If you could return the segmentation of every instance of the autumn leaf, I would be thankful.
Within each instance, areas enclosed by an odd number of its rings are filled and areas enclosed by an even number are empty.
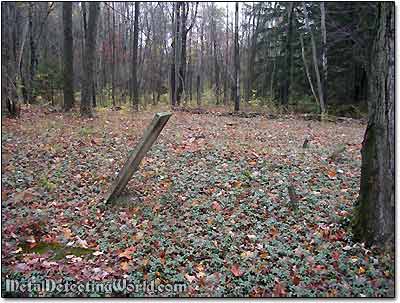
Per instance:
[[[192,283],[195,279],[196,281],[196,277],[188,274],[183,275],[185,276],[185,278],[190,282],[188,283]]]
[[[217,211],[221,211],[222,208],[221,208],[220,204],[216,201],[214,201],[211,206],[212,206],[213,209]]]
[[[125,261],[122,261],[120,264],[121,269],[126,272],[129,270],[129,262]]]
[[[67,228],[63,228],[63,233],[65,238],[68,239],[68,240],[74,238],[72,237],[72,233],[71,229]]]
[[[297,286],[300,282],[300,279],[298,275],[293,275],[292,278],[292,283]]]
[[[366,269],[365,268],[361,266],[360,268],[359,266],[358,273],[358,274],[362,274],[365,273]]]
[[[120,258],[125,258],[129,260],[133,259],[132,258],[132,254],[136,251],[136,247],[134,246],[130,246],[132,247],[127,248],[121,253],[117,256]]]
[[[338,251],[334,251],[331,253],[331,257],[335,260],[338,260],[340,256],[339,252]]]
[[[284,286],[278,281],[276,281],[275,284],[273,291],[274,298],[275,297],[282,297],[286,296],[286,291]]]
[[[327,174],[330,179],[334,179],[336,176],[336,171],[330,170]]]
[[[234,264],[231,268],[231,270],[230,270],[232,274],[236,277],[239,277],[243,275],[243,273],[240,269],[239,265],[238,264]]]

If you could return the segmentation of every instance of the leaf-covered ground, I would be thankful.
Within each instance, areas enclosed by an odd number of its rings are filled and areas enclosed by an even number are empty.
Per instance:
[[[133,293],[129,295],[230,296],[392,296],[394,292],[394,263],[392,258],[375,248],[366,249],[363,245],[352,242],[349,221],[354,203],[358,197],[361,158],[360,149],[365,126],[358,123],[346,124],[288,119],[222,117],[176,112],[172,117],[128,185],[127,196],[121,198],[111,207],[103,207],[103,197],[126,159],[128,152],[135,146],[154,114],[123,111],[99,110],[95,119],[81,120],[77,114],[46,113],[42,108],[25,108],[20,120],[2,119],[2,234],[3,278],[33,279],[67,279],[71,281],[106,281],[126,277],[137,281],[154,280],[158,283],[185,282],[188,287],[184,293],[176,294]],[[44,243],[69,248],[84,248],[86,253],[75,253],[71,249],[56,257],[54,251],[34,250]],[[291,206],[288,191],[289,184],[294,189],[298,204],[297,208]],[[333,160],[329,156],[343,145],[346,150]],[[309,148],[302,149],[304,138],[310,136]],[[47,293],[30,293],[34,296],[51,295]],[[80,295],[104,295],[97,293],[81,293]],[[73,296],[78,294],[67,293],[62,295]]]

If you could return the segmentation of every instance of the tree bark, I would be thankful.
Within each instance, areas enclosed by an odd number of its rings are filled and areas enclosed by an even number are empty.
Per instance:
[[[306,60],[304,46],[303,37],[301,33],[300,34],[300,38],[302,57],[304,66],[307,78],[313,95],[317,104],[318,105],[319,105],[319,101],[315,91],[310,72],[309,71],[308,64]]]
[[[308,32],[309,32],[311,39],[311,43],[313,58],[313,63],[316,77],[318,92],[320,108],[321,114],[325,113],[325,103],[322,88],[321,79],[319,70],[318,65],[318,60],[315,41],[312,29],[311,28],[309,22],[307,9],[305,4],[303,1],[303,8],[306,26]]]
[[[29,2],[28,12],[30,13],[28,14],[29,20],[29,34],[30,56],[29,75],[28,88],[27,86],[28,92],[28,102],[30,103],[34,103],[34,79],[36,71],[36,65],[37,61],[36,54],[36,47],[34,38],[33,25],[33,4]]]
[[[223,101],[225,107],[228,103],[229,95],[228,89],[230,81],[229,80],[229,72],[228,74],[229,68],[228,69],[229,63],[229,7],[227,2],[226,9],[226,23],[225,40],[226,38],[225,45],[225,57],[224,78],[224,97]]]
[[[133,54],[132,63],[132,87],[133,95],[132,102],[133,110],[138,111],[139,109],[139,91],[137,75],[138,63],[138,40],[139,30],[138,25],[139,27],[140,2],[135,2],[135,6],[134,27],[133,48],[133,51],[132,56]]]
[[[68,2],[64,1],[63,4],[63,13],[64,35],[64,67],[63,71],[64,81],[64,110],[68,111],[73,108],[74,102],[73,71],[73,45],[72,22],[72,2]]]
[[[282,105],[287,109],[289,102],[289,92],[291,83],[290,82],[290,73],[292,62],[292,28],[293,10],[294,6],[293,2],[289,2],[288,7],[288,26],[285,51],[285,55],[284,75],[283,73],[284,81],[283,88]]]
[[[94,67],[96,52],[97,23],[100,9],[100,2],[89,2],[89,9],[88,30],[86,38],[85,49],[85,55],[83,83],[82,95],[80,108],[81,116],[86,117],[92,117],[92,100],[91,95],[92,85],[94,77]]]
[[[115,9],[114,2],[112,2],[113,13],[112,14],[112,35],[111,33],[112,41],[112,56],[111,71],[111,75],[112,81],[111,79],[112,89],[112,101],[113,109],[116,105],[115,94],[115,77],[116,59],[115,32]]]
[[[239,18],[239,4],[240,3],[236,2],[235,7],[235,33],[234,44],[235,44],[234,57],[235,58],[234,79],[235,103],[234,110],[239,112],[240,106],[240,67],[239,46],[239,34],[238,30]]]
[[[355,212],[353,224],[353,232],[356,239],[367,243],[382,246],[394,252],[395,210],[395,136],[394,107],[395,97],[394,93],[395,83],[394,77],[395,71],[395,44],[394,40],[395,32],[395,15],[393,2],[381,2],[378,7],[378,27],[371,58],[371,64],[369,90],[369,120],[362,147],[362,166],[359,198],[355,207]]]
[[[326,13],[325,4],[324,2],[320,2],[321,18],[321,23],[322,45],[322,69],[323,73],[322,80],[322,91],[324,99],[324,102],[327,103],[327,88],[328,72],[327,51],[327,39],[326,24],[325,19],[326,21]]]

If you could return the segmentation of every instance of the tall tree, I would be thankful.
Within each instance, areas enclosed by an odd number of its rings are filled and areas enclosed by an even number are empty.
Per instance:
[[[64,1],[63,4],[63,14],[64,36],[64,43],[63,47],[64,51],[64,56],[63,60],[64,64],[63,74],[64,88],[64,103],[63,107],[65,111],[69,111],[73,107],[74,103],[73,72],[73,43],[72,20],[72,2],[68,2]]]
[[[291,80],[290,73],[291,68],[292,64],[292,42],[293,20],[292,22],[293,16],[293,10],[294,6],[293,2],[289,2],[287,10],[288,14],[288,20],[287,33],[285,51],[285,60],[284,71],[283,75],[284,79],[283,88],[282,105],[287,108],[289,101],[290,81]]]
[[[133,110],[138,111],[139,109],[139,86],[137,77],[138,61],[138,42],[139,28],[140,2],[135,2],[134,26],[133,48],[132,56],[132,94],[133,92],[132,98],[132,102]]]
[[[320,75],[318,64],[318,59],[315,40],[313,32],[310,25],[307,8],[305,4],[305,2],[303,2],[303,9],[306,27],[310,35],[312,52],[313,62],[315,73],[317,84],[318,92],[320,107],[321,114],[325,113],[325,104]]]
[[[240,67],[239,46],[239,25],[238,27],[239,21],[239,4],[240,3],[236,2],[235,7],[235,24],[234,45],[234,65],[235,63],[234,70],[234,88],[235,96],[234,94],[235,99],[234,108],[235,111],[239,111],[240,107]]]
[[[326,21],[326,12],[325,3],[321,1],[320,5],[321,17],[321,24],[322,46],[322,74],[323,72],[322,81],[322,91],[324,99],[324,102],[327,103],[327,88],[328,72],[327,51],[327,42]]]
[[[83,78],[82,94],[80,110],[82,116],[87,117],[92,117],[92,85],[94,77],[94,68],[96,52],[97,23],[100,9],[100,2],[89,2],[89,9],[88,30],[86,38],[85,49],[84,73]]]
[[[356,238],[369,244],[385,245],[389,249],[394,250],[395,212],[395,151],[394,94],[395,82],[394,78],[395,72],[395,11],[393,2],[380,2],[378,6],[378,16],[377,32],[371,58],[369,93],[369,120],[362,146],[362,160],[360,192],[355,211],[353,231]]]

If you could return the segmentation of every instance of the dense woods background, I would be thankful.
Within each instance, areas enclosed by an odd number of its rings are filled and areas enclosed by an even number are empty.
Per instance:
[[[69,109],[74,102],[91,103],[91,107],[131,105],[138,109],[159,104],[171,104],[175,106],[221,106],[232,108],[238,85],[241,104],[271,108],[281,106],[300,111],[326,111],[341,115],[358,115],[360,110],[365,112],[369,63],[376,16],[376,3],[368,2],[244,2],[238,4],[238,49],[235,48],[235,3],[157,2],[102,2],[97,4],[81,2],[3,2],[2,7],[2,75],[2,110],[15,115],[18,109],[17,102],[28,104],[47,103]],[[73,80],[66,90],[65,103],[63,97],[64,80]]]

